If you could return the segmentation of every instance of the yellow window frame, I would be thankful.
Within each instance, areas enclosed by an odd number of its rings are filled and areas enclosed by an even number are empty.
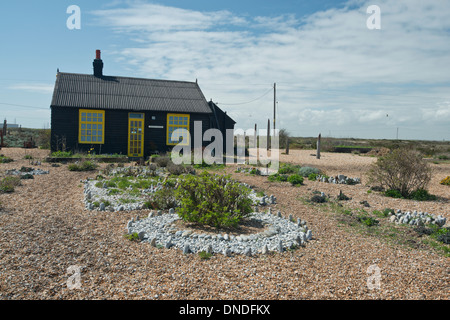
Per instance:
[[[85,109],[79,109],[79,125],[78,142],[81,144],[105,144],[105,110]]]
[[[166,141],[167,145],[173,145],[171,146],[177,145],[180,143],[172,141],[171,140],[171,135],[175,129],[186,129],[188,134],[189,133],[190,121],[190,114],[178,114],[170,113],[168,114],[167,115],[167,127],[166,131],[167,137]],[[188,146],[190,143],[190,136],[191,135],[187,134],[185,143],[181,143],[179,144],[181,145]]]

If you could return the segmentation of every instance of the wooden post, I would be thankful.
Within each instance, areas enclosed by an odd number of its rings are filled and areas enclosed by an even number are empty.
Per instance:
[[[286,140],[286,155],[289,155],[289,137],[287,137]]]
[[[316,158],[319,159],[320,159],[320,150],[321,138],[321,134],[319,134],[317,142],[317,153]]]
[[[270,148],[270,119],[268,119],[267,137],[267,150],[271,149]]]

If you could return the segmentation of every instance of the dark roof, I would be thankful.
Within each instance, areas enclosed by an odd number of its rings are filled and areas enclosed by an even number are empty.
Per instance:
[[[190,113],[213,113],[198,85],[196,82],[191,82],[160,80],[110,76],[96,77],[92,75],[67,73],[58,73],[53,95],[51,107],[64,107],[106,109],[137,110],[146,111],[144,110]]]

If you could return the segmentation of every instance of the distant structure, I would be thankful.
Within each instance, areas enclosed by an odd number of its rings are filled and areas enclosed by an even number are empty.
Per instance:
[[[125,154],[132,158],[149,157],[152,153],[170,151],[180,140],[172,140],[172,133],[177,129],[182,129],[184,137],[188,138],[187,132],[194,136],[194,121],[202,121],[202,137],[206,130],[213,128],[222,131],[226,146],[226,129],[233,129],[236,122],[211,101],[207,102],[197,82],[146,79],[103,75],[103,63],[99,49],[97,50],[93,66],[93,74],[62,73],[58,71],[51,104],[51,150],[55,151],[60,149],[59,143],[63,141],[64,149],[69,150],[88,151],[93,149],[97,153]],[[203,142],[204,146],[211,142]]]

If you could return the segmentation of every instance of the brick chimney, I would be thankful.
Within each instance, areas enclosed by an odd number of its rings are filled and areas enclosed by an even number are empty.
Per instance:
[[[101,59],[101,52],[100,50],[96,50],[96,58],[95,58],[93,63],[94,75],[96,77],[102,77],[103,75],[103,62]]]

